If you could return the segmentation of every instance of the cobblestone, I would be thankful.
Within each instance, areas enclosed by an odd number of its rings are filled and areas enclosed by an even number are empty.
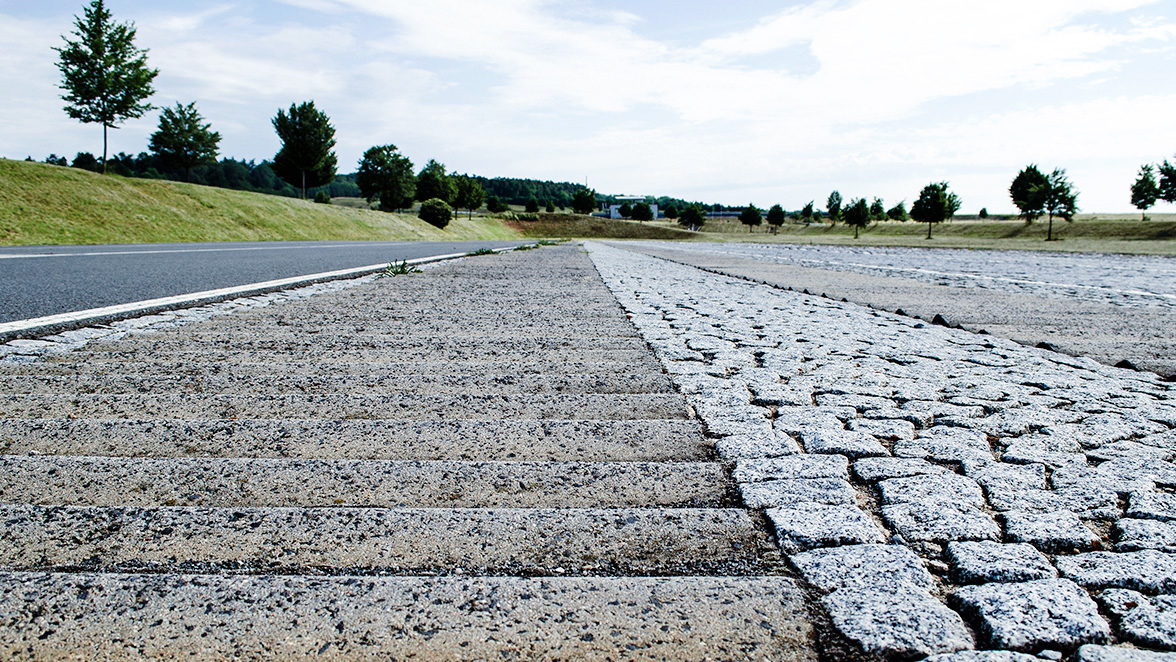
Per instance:
[[[982,645],[1007,650],[952,653],[946,660],[1020,659],[1013,648],[1058,660],[1082,644],[1110,641],[1111,628],[1098,614],[1090,592],[1122,587],[1152,595],[1176,592],[1176,561],[1169,554],[1169,521],[1176,521],[1176,429],[1176,390],[1153,375],[1108,367],[1089,359],[1071,357],[811,295],[776,289],[595,244],[590,250],[607,284],[648,337],[691,339],[704,332],[724,341],[698,340],[702,359],[683,360],[659,353],[669,375],[696,408],[724,458],[741,460],[734,471],[749,506],[760,502],[775,527],[781,548],[810,584],[830,593],[821,600],[835,628],[870,653],[896,657],[938,654],[913,642],[909,628],[937,631],[911,611],[947,609],[915,581],[887,595],[875,583],[894,583],[906,575],[878,561],[870,565],[868,549],[907,548],[939,577],[935,582],[983,633]],[[1153,651],[1086,645],[1077,653],[1079,659],[1146,659]],[[816,475],[807,458],[848,458],[849,474]],[[701,405],[709,400],[738,407],[739,417]]]

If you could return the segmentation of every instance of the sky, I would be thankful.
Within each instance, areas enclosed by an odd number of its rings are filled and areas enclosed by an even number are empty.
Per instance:
[[[434,158],[455,172],[585,183],[602,193],[667,196],[725,204],[798,209],[813,199],[820,209],[830,193],[910,204],[929,182],[947,181],[962,201],[961,213],[1013,213],[1007,186],[1022,167],[1066,168],[1083,212],[1130,212],[1130,187],[1142,164],[1176,158],[1176,3],[1172,0],[651,0],[273,0],[239,1],[107,0],[116,21],[135,23],[138,43],[159,73],[151,102],[160,107],[193,102],[221,136],[221,155],[261,162],[280,148],[270,121],[279,109],[312,99],[336,127],[339,170],[350,173],[370,146],[394,144],[419,167]],[[83,0],[0,0],[0,156],[19,159],[102,151],[101,126],[80,124],[63,113],[56,51],[83,8]],[[140,153],[159,124],[157,110],[111,132],[111,152]],[[1160,203],[1152,211],[1173,212],[1176,206]]]

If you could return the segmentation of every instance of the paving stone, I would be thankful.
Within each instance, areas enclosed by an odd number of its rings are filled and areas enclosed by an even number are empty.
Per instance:
[[[1162,449],[1176,451],[1176,429],[1145,436],[1136,440],[1138,443]]]
[[[884,535],[868,514],[855,507],[809,503],[797,503],[785,507],[767,510],[766,514],[773,522],[781,548],[785,553],[792,554],[812,548],[854,544],[879,543],[884,542]]]
[[[933,588],[934,581],[921,560],[907,547],[899,545],[862,544],[812,550],[791,556],[790,559],[805,580],[820,590],[826,592],[848,587],[868,588],[888,585],[911,584],[926,590]]]
[[[1137,592],[1124,589],[1109,589],[1096,596],[1106,610],[1112,614],[1121,637],[1136,644],[1168,650],[1176,650],[1176,596],[1164,595],[1149,598]]]
[[[915,425],[907,420],[885,419],[867,419],[863,418],[850,420],[847,426],[850,430],[863,432],[880,439],[895,441],[902,439],[913,439],[915,434]]]
[[[881,508],[884,519],[905,541],[934,542],[945,542],[969,540],[999,540],[1001,535],[1000,526],[986,513],[979,510],[937,501],[885,505]]]
[[[1112,534],[1116,541],[1115,550],[1120,551],[1132,551],[1146,549],[1158,550],[1168,552],[1176,552],[1176,522],[1147,519],[1140,519],[1124,518],[1116,522]]]
[[[1042,490],[1048,487],[1046,479],[1046,466],[1040,463],[1022,464],[1010,462],[997,462],[986,460],[970,460],[962,463],[964,475],[974,479],[987,489],[990,485],[995,490],[1019,489],[1024,490]]]
[[[1051,434],[1066,434],[1077,440],[1086,449],[1097,448],[1121,440],[1167,431],[1167,426],[1140,418],[1129,419],[1117,413],[1094,414],[1078,423],[1056,425],[1047,427],[1042,431]]]
[[[879,443],[877,439],[869,434],[841,429],[816,428],[800,431],[800,439],[809,454],[838,454],[854,458],[861,457],[890,455],[888,450]]]
[[[781,407],[777,410],[776,415],[772,423],[776,430],[798,437],[803,431],[821,428],[835,430],[845,430],[845,422],[833,411],[827,408],[819,409],[812,407],[793,407],[785,408]]]
[[[948,599],[957,609],[978,623],[978,631],[984,644],[997,648],[1028,652],[1044,649],[1073,650],[1085,643],[1104,643],[1111,637],[1110,627],[1098,612],[1097,606],[1087,593],[1070,580],[1046,579],[1019,583],[998,583],[964,587],[951,593]]]
[[[947,608],[923,589],[915,585],[841,588],[824,597],[822,602],[829,614],[834,627],[846,638],[858,644],[867,654],[903,659],[968,649],[975,645],[972,637],[959,615]]]
[[[1176,455],[1174,451],[1143,444],[1132,441],[1119,441],[1085,451],[1090,460],[1103,462],[1118,459],[1154,460],[1171,461]]]
[[[1048,553],[1088,551],[1099,547],[1101,543],[1097,535],[1084,525],[1077,515],[1069,511],[1061,510],[1052,512],[1040,513],[1021,511],[1010,511],[1003,513],[1007,539],[1012,542],[1021,542],[1030,544]]]
[[[1137,492],[1154,490],[1155,484],[1146,478],[1124,476],[1096,467],[1077,465],[1071,465],[1054,470],[1050,478],[1050,483],[1056,489],[1062,491],[1072,490],[1095,491],[1099,490],[1112,491],[1123,496]]]
[[[923,504],[942,503],[982,510],[987,505],[979,485],[969,478],[951,472],[927,474],[888,479],[877,483],[884,504],[918,503]]]
[[[844,456],[832,455],[800,455],[784,458],[742,460],[737,463],[733,475],[735,481],[741,483],[758,482],[772,480],[796,479],[834,478],[848,481],[848,461]]]
[[[995,651],[991,650],[981,651],[961,651],[954,653],[934,655],[926,658],[924,662],[1040,662],[1042,658],[1036,656],[1010,651]]]
[[[946,473],[947,469],[930,463],[921,458],[870,457],[857,459],[853,464],[854,473],[862,480],[868,482],[875,482],[892,478],[900,478],[910,476]]]
[[[1176,467],[1173,463],[1154,459],[1117,459],[1099,464],[1099,469],[1119,477],[1126,481],[1142,479],[1153,480],[1156,484],[1166,487],[1176,487]]]
[[[1005,544],[989,541],[964,541],[948,543],[945,556],[952,566],[955,579],[962,583],[1019,582],[1057,578],[1058,572],[1041,552],[1027,544]]]
[[[989,503],[996,511],[1011,511],[1050,512],[1065,510],[1073,512],[1084,518],[1097,519],[1117,519],[1122,513],[1117,493],[1111,490],[1095,487],[1069,488],[1062,490],[989,490],[987,495]]]
[[[1151,490],[1131,491],[1126,516],[1131,518],[1146,519],[1153,519],[1163,521],[1176,521],[1176,495],[1170,493]]]
[[[1123,588],[1150,593],[1176,593],[1176,556],[1153,550],[1142,550],[1134,552],[1115,552],[1095,551],[1056,559],[1055,564],[1062,576],[1068,578],[1089,589]]]
[[[790,504],[806,502],[833,505],[855,506],[857,502],[857,493],[847,480],[832,478],[813,478],[811,479],[776,480],[740,484],[740,489],[745,507],[756,509],[782,507]]]
[[[795,455],[801,453],[801,449],[794,439],[786,434],[771,430],[764,432],[749,434],[736,434],[720,438],[716,443],[716,449],[723,460],[734,461],[746,458],[768,458]]]
[[[895,442],[895,456],[924,458],[944,462],[995,461],[986,438],[968,429],[937,426],[920,432],[915,439]]]
[[[851,407],[859,411],[895,408],[895,403],[887,398],[867,395],[840,393],[817,393],[814,397],[814,401],[818,406],[835,407]]]
[[[1087,465],[1087,459],[1080,445],[1071,439],[1050,435],[1034,434],[1016,439],[1007,446],[1001,456],[1002,461],[1020,464],[1028,464],[1041,463],[1052,468],[1058,468],[1070,465]]]
[[[1083,417],[1079,414],[1067,414],[1055,409],[1045,409],[1033,407],[1022,407],[1007,410],[991,415],[977,421],[976,428],[988,434],[1001,437],[1012,436],[1018,436],[1053,425],[1077,421]]]
[[[1100,645],[1084,645],[1078,651],[1076,662],[1176,662],[1176,653],[1167,653]]]

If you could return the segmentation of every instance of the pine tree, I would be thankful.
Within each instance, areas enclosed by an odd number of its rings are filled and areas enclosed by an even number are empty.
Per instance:
[[[196,109],[195,102],[185,105],[177,102],[174,108],[165,108],[161,113],[158,131],[151,136],[149,145],[151,150],[162,159],[175,167],[184,169],[187,181],[191,181],[191,171],[194,167],[215,161],[218,153],[218,145],[221,138],[219,133],[210,131],[210,124],[203,122],[203,118]]]
[[[306,199],[306,189],[327,185],[334,179],[337,163],[336,155],[331,151],[336,143],[334,137],[335,131],[326,115],[315,108],[313,100],[296,106],[292,104],[288,113],[279,109],[278,114],[271,120],[283,146],[275,156],[272,167],[277,175],[292,186],[301,190],[301,198]]]

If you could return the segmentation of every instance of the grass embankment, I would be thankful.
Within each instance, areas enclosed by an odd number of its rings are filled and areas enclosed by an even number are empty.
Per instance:
[[[126,178],[51,165],[0,159],[0,245],[84,244],[296,240],[436,240],[515,239],[519,235],[497,218],[456,219],[441,231],[408,214],[393,214],[310,202],[260,194],[164,181]]]
[[[982,221],[959,219],[933,226],[931,240],[926,239],[927,225],[910,222],[881,222],[861,231],[857,240],[853,236],[853,228],[840,224],[831,228],[828,223],[808,225],[784,224],[776,234],[771,234],[769,226],[763,225],[751,232],[736,219],[708,220],[701,233],[704,240],[717,241],[803,243],[851,245],[1008,249],[1176,255],[1176,214],[1151,214],[1146,222],[1137,214],[1079,214],[1072,223],[1056,220],[1053,226],[1055,241],[1046,242],[1047,224],[1043,219],[1028,225],[1020,219]]]

